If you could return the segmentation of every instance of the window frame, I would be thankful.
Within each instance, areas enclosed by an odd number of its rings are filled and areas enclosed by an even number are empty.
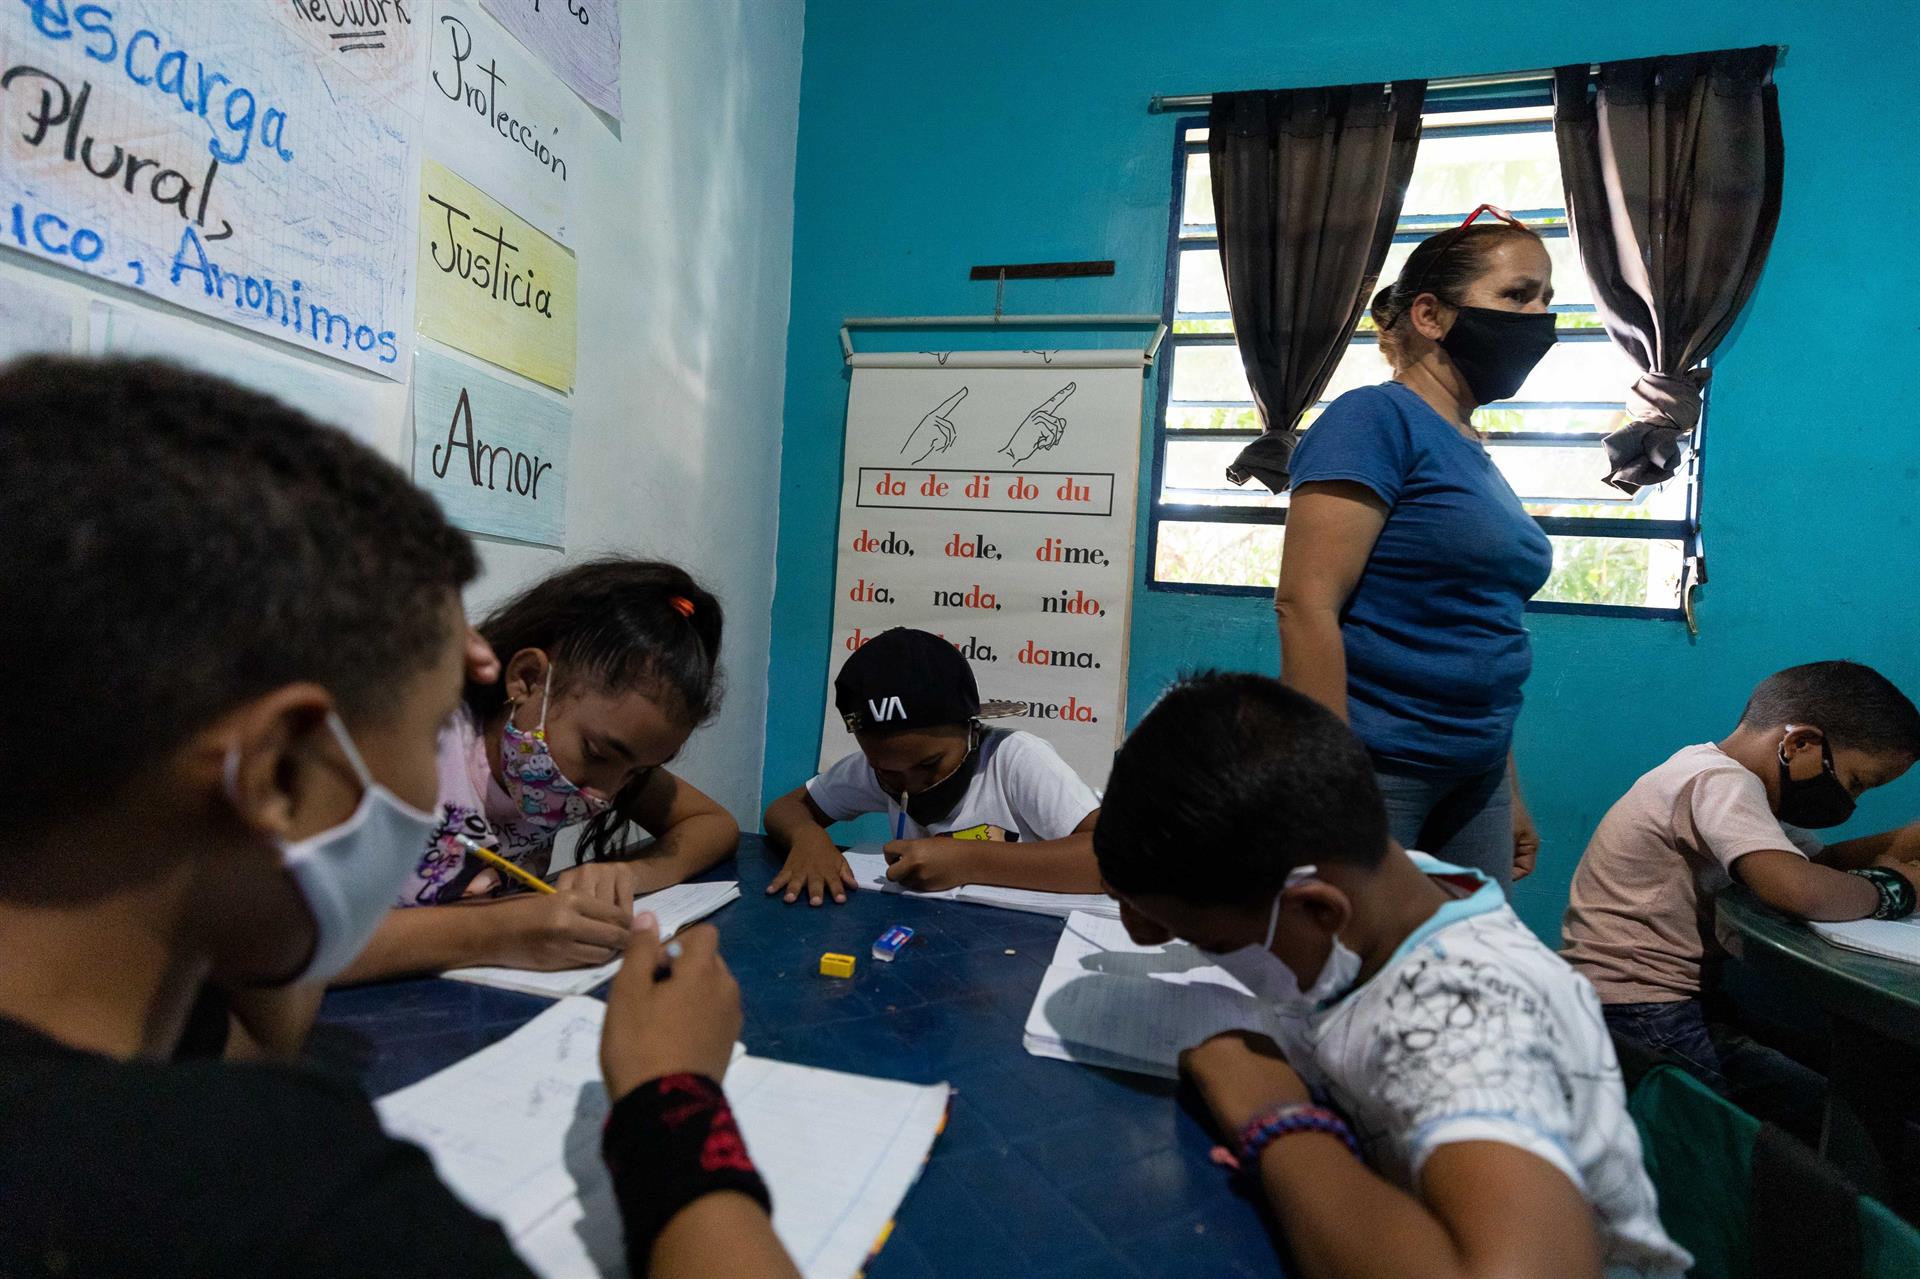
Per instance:
[[[1180,334],[1175,328],[1181,250],[1211,247],[1217,254],[1218,236],[1183,238],[1188,158],[1207,145],[1193,143],[1192,131],[1208,127],[1206,115],[1175,118],[1170,210],[1161,317],[1167,328],[1166,357],[1157,361],[1144,585],[1149,591],[1219,597],[1272,597],[1273,587],[1163,581],[1156,576],[1161,522],[1285,526],[1287,507],[1162,502],[1161,496],[1169,442],[1196,440],[1226,442],[1247,438],[1233,431],[1167,427],[1176,354],[1183,347],[1238,346],[1235,334]],[[1688,458],[1680,473],[1688,478],[1686,509],[1683,518],[1634,520],[1601,517],[1531,516],[1547,535],[1680,541],[1684,558],[1676,604],[1671,607],[1529,600],[1525,607],[1531,613],[1687,621],[1689,592],[1704,579],[1700,524],[1707,414],[1703,403],[1702,417],[1692,434]],[[1550,101],[1550,87],[1543,81],[1537,93],[1508,91],[1496,102],[1461,94],[1457,100],[1429,98],[1424,114],[1503,107],[1537,106]],[[1592,433],[1500,432],[1497,441],[1519,444],[1593,442]],[[1396,231],[1393,242],[1416,242],[1435,232],[1424,228],[1414,231]],[[1458,132],[1501,133],[1517,131],[1502,125],[1467,125]],[[1542,408],[1592,408],[1586,401],[1535,403]],[[1603,328],[1572,341],[1612,341]],[[1349,342],[1377,340],[1358,332]],[[1519,210],[1516,216],[1549,212],[1545,210]],[[1554,228],[1551,233],[1570,236],[1569,229]],[[1538,129],[1550,131],[1551,122],[1539,122]]]

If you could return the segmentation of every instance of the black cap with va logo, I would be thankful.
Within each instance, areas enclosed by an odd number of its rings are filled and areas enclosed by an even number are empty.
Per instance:
[[[967,724],[978,718],[1020,713],[1025,707],[1017,703],[982,703],[970,664],[946,639],[922,630],[895,627],[874,637],[848,658],[834,682],[836,708],[850,731],[910,729]]]

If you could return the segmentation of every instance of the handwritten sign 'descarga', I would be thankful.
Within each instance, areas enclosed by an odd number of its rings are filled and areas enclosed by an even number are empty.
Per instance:
[[[398,378],[405,367],[413,302],[412,177],[419,158],[417,96],[427,47],[424,29],[390,21],[376,49],[323,39],[299,8],[280,4],[183,4],[160,0],[118,0],[111,4],[12,0],[0,8],[0,247],[133,288],[256,333]]]

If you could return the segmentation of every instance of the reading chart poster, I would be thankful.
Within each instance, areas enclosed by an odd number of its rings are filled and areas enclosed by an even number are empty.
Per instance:
[[[832,704],[832,680],[850,653],[885,629],[903,625],[940,634],[970,660],[983,700],[1018,700],[1026,712],[993,724],[1045,737],[1092,787],[1103,787],[1123,726],[1143,378],[1135,351],[967,353],[967,367],[929,355],[923,367],[854,367],[849,392],[832,639],[820,757],[822,769],[858,748]]]

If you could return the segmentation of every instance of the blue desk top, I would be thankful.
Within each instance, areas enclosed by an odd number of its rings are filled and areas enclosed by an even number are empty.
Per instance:
[[[762,892],[780,862],[758,836],[747,835],[735,866],[743,896],[713,917],[746,1006],[743,1042],[757,1056],[920,1083],[947,1081],[956,1089],[948,1122],[884,1249],[866,1272],[873,1279],[913,1276],[1273,1276],[1285,1274],[1260,1212],[1208,1161],[1209,1138],[1164,1082],[1031,1057],[1022,1049],[1023,1022],[1062,927],[1058,920],[982,907],[858,891],[845,906],[787,906]],[[375,1096],[418,1080],[501,1038],[548,1006],[548,1000],[432,978],[342,990],[328,995],[315,1041],[316,1055],[354,1068]],[[870,960],[870,943],[894,922],[916,929],[914,944],[891,965]],[[853,954],[860,960],[851,981],[818,976],[818,958],[825,950]]]

